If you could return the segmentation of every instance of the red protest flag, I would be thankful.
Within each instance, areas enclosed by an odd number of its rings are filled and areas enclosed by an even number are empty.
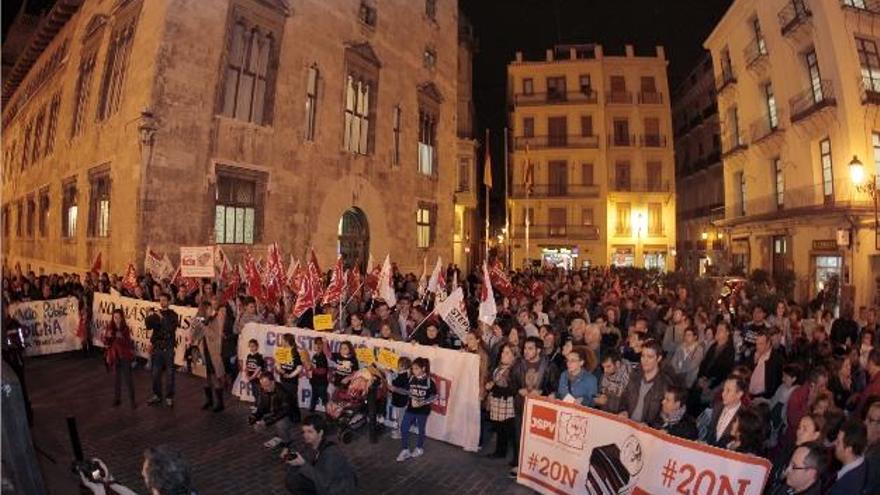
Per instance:
[[[367,265],[367,271],[364,282],[365,289],[370,291],[373,296],[377,298],[377,290],[379,282],[379,276],[381,272],[381,266],[377,264],[375,266],[372,254],[370,254],[369,261]]]
[[[100,275],[102,267],[102,253],[98,252],[92,264],[90,271],[96,275]],[[20,265],[16,265],[19,269],[20,272]]]
[[[310,257],[307,268],[307,277],[313,297],[316,303],[321,299],[323,292],[323,278],[314,250],[310,249]]]
[[[491,281],[493,287],[499,289],[497,290],[507,297],[511,294],[513,287],[507,274],[500,265],[496,262],[491,268],[489,273]]]
[[[337,303],[341,300],[343,291],[346,284],[346,277],[343,268],[343,261],[340,254],[334,267],[329,285],[326,287],[323,298],[323,304],[333,304]]]
[[[309,309],[314,307],[317,301],[308,276],[303,276],[299,278],[299,287],[297,291],[297,297],[292,312],[293,316],[298,318]]]
[[[349,297],[353,297],[360,298],[363,280],[359,265],[359,263],[347,271],[348,287]]]
[[[263,281],[256,263],[250,251],[245,252],[245,262],[244,266],[245,276],[245,281],[247,284],[247,294],[264,303],[266,298],[264,292]]]
[[[134,265],[131,263],[129,263],[126,273],[124,276],[122,281],[123,287],[132,292],[133,292],[138,285],[137,280],[137,274]]]
[[[265,291],[267,300],[275,302],[282,294],[285,283],[286,276],[283,265],[280,249],[276,243],[272,243],[268,249],[268,257],[266,272]]]

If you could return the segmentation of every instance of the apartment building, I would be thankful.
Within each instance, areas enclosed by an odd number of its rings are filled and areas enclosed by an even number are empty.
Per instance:
[[[424,257],[452,259],[455,217],[463,218],[476,199],[454,198],[464,181],[473,186],[474,148],[470,128],[457,125],[458,108],[467,108],[470,81],[470,42],[459,41],[459,11],[455,0],[346,0],[342,1],[236,0],[203,2],[124,0],[57,0],[4,80],[2,217],[4,262],[50,271],[82,270],[101,252],[105,269],[120,272],[130,263],[139,264],[147,245],[172,254],[182,245],[220,244],[232,257],[249,248],[259,253],[272,241],[299,258],[312,246],[325,267],[342,254],[349,265],[389,253],[402,270],[420,270]]]
[[[729,270],[724,229],[717,227],[715,221],[724,219],[724,181],[715,82],[711,57],[707,53],[674,92],[672,104],[675,135],[674,143],[676,163],[677,219],[677,248],[678,268],[692,274],[726,274]]]
[[[671,138],[672,125],[664,48],[658,46],[651,56],[638,56],[629,44],[620,55],[605,54],[601,44],[560,45],[548,50],[541,60],[526,60],[520,51],[508,66],[508,92],[509,122],[513,137],[509,163],[510,174],[509,205],[511,213],[510,237],[513,266],[539,262],[573,268],[594,265],[638,266],[665,270],[675,269],[674,253],[676,232],[674,159]]]
[[[725,217],[718,224],[729,237],[732,265],[746,272],[759,268],[779,276],[792,270],[796,276],[795,296],[800,300],[812,299],[820,290],[839,287],[841,300],[855,303],[857,308],[877,302],[877,279],[880,272],[876,216],[871,186],[850,173],[858,168],[874,177],[880,164],[880,122],[877,117],[880,100],[880,59],[878,55],[880,12],[877,2],[861,0],[736,0],[703,45],[712,53],[721,124],[725,195]]]

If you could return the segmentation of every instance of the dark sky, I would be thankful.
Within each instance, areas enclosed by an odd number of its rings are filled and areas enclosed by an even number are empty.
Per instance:
[[[479,46],[474,62],[474,97],[477,115],[475,131],[482,141],[487,127],[491,129],[492,152],[495,187],[491,195],[493,225],[503,225],[503,129],[506,124],[506,67],[515,57],[515,51],[522,51],[526,58],[542,57],[545,50],[555,44],[596,43],[603,45],[606,55],[622,54],[626,43],[634,45],[637,54],[653,55],[657,44],[665,46],[669,65],[670,89],[674,87],[692,68],[703,52],[702,43],[733,0],[460,0],[459,4],[474,26]],[[482,178],[480,166],[478,177]]]

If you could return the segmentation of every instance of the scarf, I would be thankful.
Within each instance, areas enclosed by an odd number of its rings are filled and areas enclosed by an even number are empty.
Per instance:
[[[616,396],[621,396],[629,381],[630,367],[626,362],[620,362],[614,374],[604,374],[601,381],[602,389],[607,395]]]
[[[661,411],[661,418],[663,421],[663,429],[678,422],[684,417],[686,410],[686,406],[681,406],[681,407],[672,413],[673,414],[668,415],[663,411]]]

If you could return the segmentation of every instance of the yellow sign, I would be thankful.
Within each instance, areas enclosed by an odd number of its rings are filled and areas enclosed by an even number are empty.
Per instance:
[[[360,347],[355,350],[357,360],[361,363],[366,366],[371,365],[375,363],[375,356],[372,349],[367,347]]]
[[[333,328],[333,324],[332,315],[328,314],[321,314],[313,316],[313,322],[314,330],[319,331],[326,330],[330,330]]]
[[[292,348],[288,347],[279,347],[275,349],[275,361],[280,364],[289,364],[293,362]]]
[[[391,350],[387,349],[380,349],[378,356],[378,365],[385,369],[396,371],[398,368],[399,355]]]

